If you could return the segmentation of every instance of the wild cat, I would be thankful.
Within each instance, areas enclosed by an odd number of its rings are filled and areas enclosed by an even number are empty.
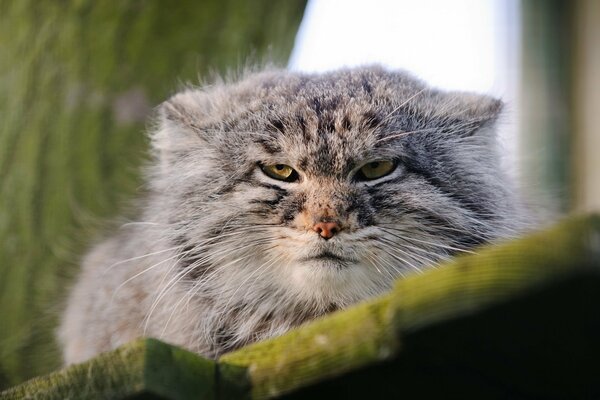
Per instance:
[[[443,260],[481,244],[513,236],[523,228],[525,217],[513,188],[501,168],[494,128],[503,104],[499,100],[482,95],[435,90],[408,74],[372,66],[317,74],[270,70],[247,74],[238,79],[178,93],[160,107],[157,125],[150,134],[156,159],[147,176],[149,192],[140,204],[141,223],[126,225],[111,238],[95,247],[83,261],[83,270],[71,294],[60,331],[66,363],[79,362],[141,336],[156,337],[211,358],[251,342],[278,335],[302,323],[386,292],[397,278],[429,268]]]

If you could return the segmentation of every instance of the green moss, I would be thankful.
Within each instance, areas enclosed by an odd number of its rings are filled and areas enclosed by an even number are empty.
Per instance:
[[[116,399],[147,395],[171,399],[214,399],[215,365],[213,361],[203,359],[195,354],[152,339],[140,339],[111,352],[105,353],[87,362],[69,367],[41,378],[35,378],[0,395],[1,400],[29,398],[50,400],[57,399]]]
[[[384,360],[396,352],[399,344],[388,328],[390,317],[387,298],[380,298],[378,301],[361,305],[344,312],[339,312],[290,332],[279,338],[258,343],[225,355],[219,359],[219,365],[226,365],[221,370],[221,386],[227,386],[240,379],[240,368],[245,368],[252,391],[253,398],[262,398],[288,392],[298,387],[330,378],[361,366]],[[230,366],[238,367],[231,376]]]
[[[40,378],[36,378],[23,385],[15,387],[6,392],[2,393],[2,399],[12,399],[33,398],[53,400],[72,399],[121,398],[135,394],[143,389],[144,363],[146,349],[145,341],[141,340],[129,344],[112,352],[100,355],[91,361],[76,365]]]

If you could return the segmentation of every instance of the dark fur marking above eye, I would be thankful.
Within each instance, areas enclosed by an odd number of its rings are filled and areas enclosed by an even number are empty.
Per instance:
[[[340,103],[342,103],[342,100],[340,96],[338,95],[334,96],[327,99],[326,104],[326,108],[331,111],[333,111],[339,107]]]
[[[364,123],[364,127],[372,129],[379,127],[382,121],[378,114],[372,111],[368,111],[363,114]]]
[[[323,111],[323,109],[321,101],[319,98],[315,97],[312,101],[313,110],[314,110],[317,117],[318,118],[320,118]]]
[[[266,152],[270,154],[274,154],[281,153],[283,150],[281,146],[277,143],[275,141],[263,139],[260,139],[256,141]]]
[[[297,123],[300,129],[304,140],[308,140],[309,139],[307,131],[306,121],[303,115],[296,115],[295,120],[296,118],[296,123]]]
[[[274,128],[277,131],[281,133],[284,133],[284,125],[282,121],[278,119],[276,119],[269,121],[270,123],[270,128]]]
[[[373,92],[373,89],[371,84],[366,76],[363,76],[361,82],[362,88],[367,95],[372,96]]]
[[[305,170],[307,168],[308,164],[308,157],[302,156],[298,162],[298,166],[301,170]]]
[[[331,146],[328,143],[324,142],[319,147],[312,155],[313,161],[313,165],[317,167],[321,172],[327,175],[331,175],[333,169],[333,159]]]
[[[330,133],[335,132],[335,125],[333,116],[331,114],[327,113],[328,114],[324,114],[319,118],[318,125],[318,129],[319,133]]]
[[[345,115],[342,120],[341,125],[342,129],[346,131],[350,131],[352,128],[352,124],[348,116],[346,115]]]

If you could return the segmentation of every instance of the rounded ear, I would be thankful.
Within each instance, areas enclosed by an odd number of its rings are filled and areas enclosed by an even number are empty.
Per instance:
[[[453,105],[454,109],[450,111],[458,115],[462,114],[465,118],[472,119],[476,118],[485,121],[491,121],[496,119],[502,111],[503,103],[501,100],[485,95],[467,92],[451,92],[447,94],[447,101]]]
[[[177,126],[182,129],[192,132],[200,133],[200,122],[202,118],[203,105],[201,96],[197,92],[189,90],[176,94],[166,101],[162,103],[159,110],[161,119],[165,124],[172,124]]]
[[[467,92],[446,92],[436,91],[431,95],[430,114],[433,120],[438,120],[442,127],[459,135],[465,137],[480,133],[490,134],[494,132],[494,126],[502,112],[504,104],[501,100],[485,95]]]
[[[151,134],[151,141],[154,148],[159,154],[161,160],[171,157],[172,154],[188,150],[205,144],[202,133],[201,123],[205,118],[203,111],[202,97],[198,92],[190,90],[175,95],[160,105],[158,109],[158,115],[156,127]]]

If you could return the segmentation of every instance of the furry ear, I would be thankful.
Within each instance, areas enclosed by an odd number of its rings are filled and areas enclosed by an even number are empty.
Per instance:
[[[501,100],[489,96],[466,92],[439,92],[433,95],[437,98],[433,105],[434,109],[432,112],[434,118],[442,122],[443,127],[465,137],[477,134],[493,134],[495,124],[502,112],[503,104]]]
[[[151,138],[154,149],[160,154],[160,158],[168,157],[169,154],[185,151],[197,147],[206,145],[202,134],[201,123],[205,118],[203,99],[197,92],[190,90],[177,94],[160,105],[158,109],[158,121],[157,126]]]
[[[161,119],[166,123],[172,123],[185,130],[199,132],[200,128],[199,121],[201,120],[203,107],[201,95],[200,97],[197,92],[191,91],[186,91],[175,95],[163,103],[160,107]]]

